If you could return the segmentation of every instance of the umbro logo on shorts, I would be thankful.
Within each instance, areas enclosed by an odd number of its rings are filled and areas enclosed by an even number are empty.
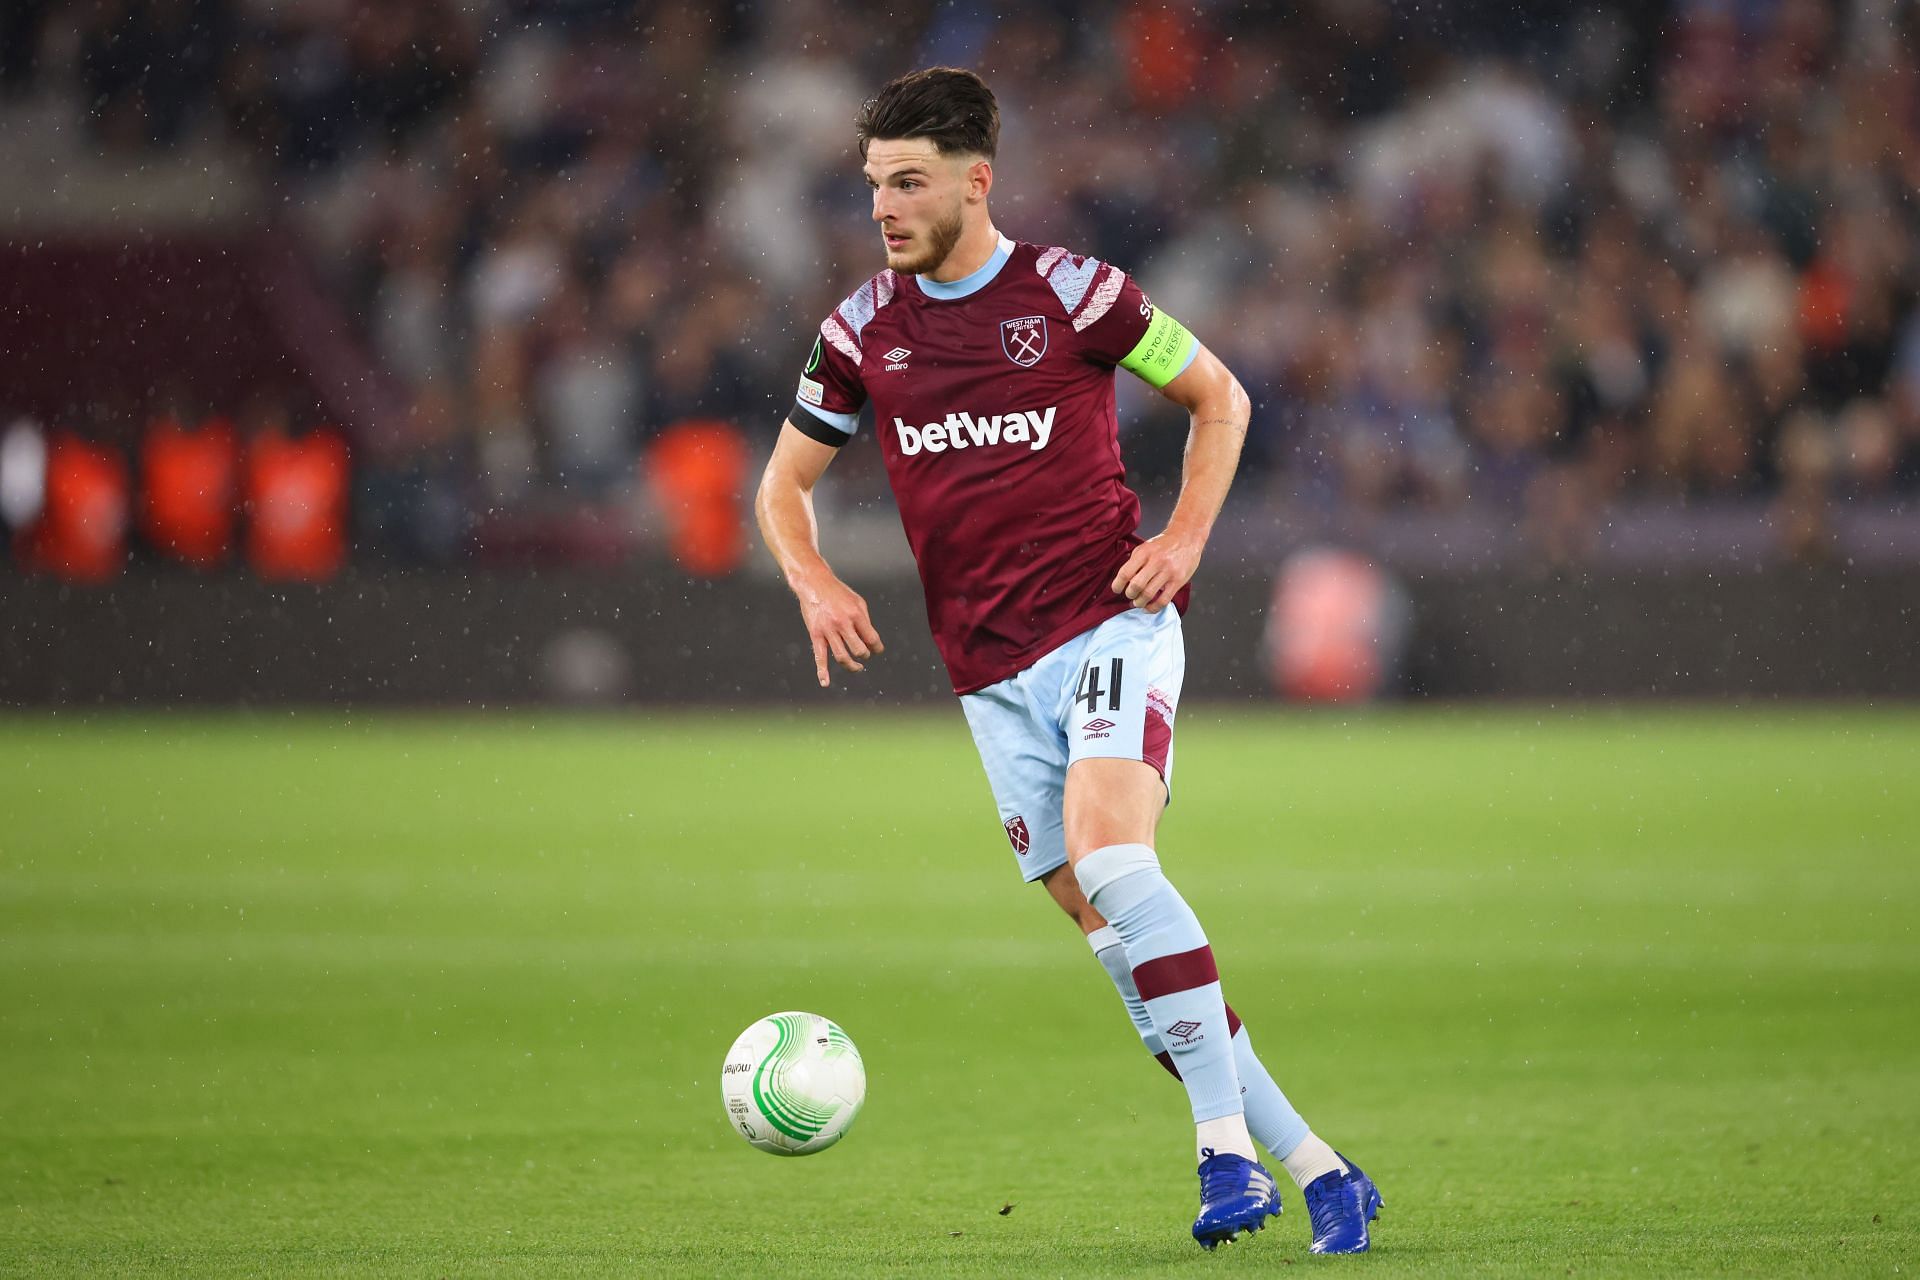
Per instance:
[[[1097,718],[1083,725],[1083,735],[1088,738],[1106,738],[1110,736],[1109,731],[1116,727],[1114,722],[1101,718]]]

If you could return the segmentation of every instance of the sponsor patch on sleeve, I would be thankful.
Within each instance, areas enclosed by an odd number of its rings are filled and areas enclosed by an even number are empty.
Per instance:
[[[1180,322],[1156,307],[1145,332],[1131,352],[1120,361],[1121,365],[1155,388],[1163,387],[1187,368],[1197,351],[1197,340]]]
[[[821,383],[803,375],[799,380],[797,397],[800,401],[816,406],[822,406],[823,402],[824,389]]]

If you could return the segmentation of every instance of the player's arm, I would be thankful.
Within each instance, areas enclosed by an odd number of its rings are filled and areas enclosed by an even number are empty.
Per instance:
[[[1205,346],[1190,338],[1197,350],[1183,371],[1158,385],[1161,393],[1190,412],[1191,426],[1185,453],[1182,486],[1175,508],[1164,531],[1137,547],[1113,580],[1112,589],[1150,612],[1158,612],[1189,582],[1197,570],[1205,545],[1235,475],[1250,416],[1250,401],[1238,380]],[[1135,369],[1147,382],[1154,383],[1153,370]],[[1178,324],[1162,314],[1155,321]]]
[[[852,673],[864,670],[863,661],[885,649],[870,621],[866,602],[835,575],[819,551],[812,495],[816,484],[838,450],[803,433],[789,422],[783,425],[756,495],[755,510],[762,535],[799,603],[811,642],[818,681],[823,688],[830,684],[828,656]]]

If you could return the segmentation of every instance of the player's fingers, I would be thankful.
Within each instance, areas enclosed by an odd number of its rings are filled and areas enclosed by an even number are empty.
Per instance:
[[[843,637],[837,632],[829,632],[827,637],[829,648],[835,661],[850,672],[858,672],[864,670],[861,664],[850,655]]]
[[[841,634],[845,645],[850,655],[862,662],[872,657],[873,651],[864,636],[859,616],[850,618],[842,625]]]
[[[1150,554],[1144,557],[1127,588],[1125,593],[1135,604],[1144,604],[1150,597],[1153,589],[1168,573],[1159,556]]]
[[[884,653],[884,644],[864,611],[853,621],[856,631],[872,653]]]
[[[1148,612],[1156,613],[1169,604],[1182,585],[1176,574],[1160,585],[1146,606]]]
[[[1145,562],[1145,544],[1135,549],[1116,575],[1111,588],[1116,594],[1128,594],[1128,587]]]
[[[820,687],[829,687],[830,681],[827,660],[827,649],[819,633],[810,631],[810,640],[816,668],[816,677]]]

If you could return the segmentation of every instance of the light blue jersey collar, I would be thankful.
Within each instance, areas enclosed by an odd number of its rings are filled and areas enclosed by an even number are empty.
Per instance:
[[[994,279],[1008,260],[1014,248],[1014,242],[1002,233],[995,251],[981,268],[957,281],[943,282],[933,280],[926,276],[916,276],[915,280],[925,295],[938,300],[954,300],[966,297],[982,289]]]

